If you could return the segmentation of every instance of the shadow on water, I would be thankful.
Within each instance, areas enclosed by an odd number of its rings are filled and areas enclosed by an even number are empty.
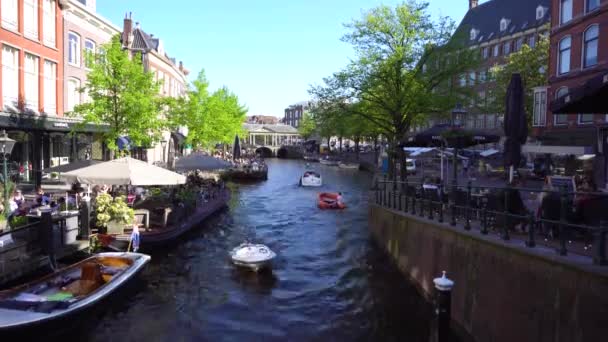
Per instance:
[[[367,192],[372,182],[368,173],[345,171],[317,164],[312,166],[322,174],[325,185],[319,189],[298,188],[297,182],[304,169],[304,162],[284,160],[269,160],[269,181],[254,184],[234,185],[234,196],[229,209],[215,215],[174,244],[152,254],[152,260],[142,276],[146,283],[137,292],[121,299],[118,306],[108,307],[103,314],[91,318],[80,340],[105,341],[194,341],[209,340],[286,341],[343,341],[366,340],[399,341],[429,341],[432,308],[403,277],[384,253],[371,242],[367,224]],[[277,253],[272,272],[256,273],[235,267],[230,263],[228,251],[245,240],[264,243]],[[343,211],[320,210],[315,206],[318,191],[342,191],[349,208]]]

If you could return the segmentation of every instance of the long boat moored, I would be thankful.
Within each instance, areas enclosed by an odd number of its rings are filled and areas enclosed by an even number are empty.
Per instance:
[[[100,253],[35,281],[4,291],[0,291],[0,334],[9,333],[29,329],[58,320],[68,320],[84,310],[94,306],[120,288],[137,275],[150,260],[150,256],[137,253]]]

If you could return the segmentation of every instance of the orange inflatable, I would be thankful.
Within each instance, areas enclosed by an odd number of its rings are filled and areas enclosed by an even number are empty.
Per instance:
[[[318,207],[321,209],[345,209],[346,205],[343,203],[339,203],[338,204],[337,199],[339,195],[338,193],[319,193],[318,198]]]

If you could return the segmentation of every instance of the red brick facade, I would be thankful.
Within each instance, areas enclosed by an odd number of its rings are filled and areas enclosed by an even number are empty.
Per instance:
[[[608,0],[600,0],[599,8],[590,11],[586,11],[586,4],[588,0],[572,0],[572,19],[564,23],[560,20],[562,0],[552,0],[552,22],[551,45],[549,69],[550,75],[549,79],[550,87],[548,94],[548,101],[555,99],[558,91],[567,88],[571,90],[582,85],[590,78],[608,70]],[[594,126],[606,123],[606,113],[585,113],[593,115],[593,121],[589,120],[582,122],[578,114],[567,114],[567,117],[560,117],[561,123],[556,124],[556,118],[548,109],[547,118],[547,130],[561,130]],[[594,25],[598,25],[599,31],[597,54],[597,63],[589,66],[584,66],[584,33]],[[559,52],[560,42],[571,37],[570,52],[570,71],[559,74]]]
[[[57,0],[53,1],[55,8],[55,47],[48,46],[44,43],[43,6],[43,0],[37,0],[38,8],[38,39],[26,38],[24,32],[24,0],[18,0],[18,28],[16,31],[9,29],[4,25],[0,25],[0,48],[5,45],[18,50],[19,80],[18,85],[19,109],[24,110],[23,106],[25,97],[24,74],[23,67],[26,53],[38,57],[38,108],[37,112],[46,112],[44,106],[44,64],[45,60],[52,62],[56,64],[56,98],[55,103],[58,116],[63,116],[63,83],[62,85],[64,67],[63,58],[63,18],[61,6]],[[0,109],[4,107],[2,94],[3,90],[0,82]],[[2,68],[0,68],[0,80],[2,79]],[[2,54],[0,54],[0,65],[2,65]],[[2,14],[0,7],[0,17]]]

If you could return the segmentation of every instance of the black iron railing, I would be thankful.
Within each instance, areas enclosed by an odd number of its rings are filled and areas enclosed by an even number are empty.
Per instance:
[[[390,181],[385,178],[376,180],[373,187],[375,204],[405,213],[444,223],[447,220],[451,226],[459,226],[468,231],[475,230],[484,235],[497,234],[504,241],[510,240],[516,231],[515,226],[521,226],[521,233],[518,237],[523,239],[527,247],[534,248],[541,244],[554,248],[559,255],[566,255],[570,252],[590,256],[596,265],[608,265],[606,254],[606,240],[608,233],[608,194],[595,192],[568,192],[565,188],[558,191],[513,187],[476,186],[470,182],[466,185],[452,185],[448,186],[425,184],[418,182],[408,182]],[[534,193],[537,197],[538,210],[532,210],[522,199],[522,193]],[[576,213],[574,203],[580,203],[580,209]],[[582,247],[574,252],[575,246]]]

